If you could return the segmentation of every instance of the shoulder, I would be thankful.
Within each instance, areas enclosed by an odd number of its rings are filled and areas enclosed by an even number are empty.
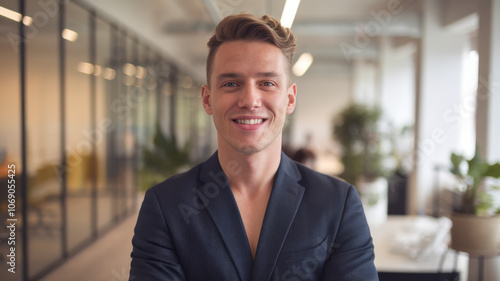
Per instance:
[[[168,206],[167,208],[174,208],[183,204],[193,203],[197,197],[198,189],[207,185],[219,184],[217,186],[223,188],[226,182],[226,180],[219,163],[217,151],[205,161],[196,165],[189,170],[171,177],[149,189],[146,194],[145,200],[154,197],[156,197],[160,205]]]
[[[301,176],[299,183],[303,185],[307,189],[312,189],[317,190],[323,192],[330,192],[334,191],[341,192],[348,192],[349,190],[354,188],[351,184],[345,181],[335,177],[318,172],[303,165],[299,163],[296,163],[299,172]]]
[[[357,191],[355,187],[349,183],[335,177],[323,174],[297,163],[297,168],[302,178],[297,182],[304,187],[304,195],[303,199],[305,204],[317,206],[322,206],[323,211],[331,210],[335,212],[341,212],[345,211],[345,207],[348,205],[353,207],[359,205],[361,205]]]

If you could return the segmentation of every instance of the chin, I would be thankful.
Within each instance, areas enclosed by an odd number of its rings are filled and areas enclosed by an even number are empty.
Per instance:
[[[232,147],[237,151],[242,154],[248,155],[253,154],[260,152],[266,148],[264,147],[247,144],[249,145],[239,144]]]
[[[262,151],[262,149],[258,149],[253,147],[243,147],[245,148],[240,147],[235,149],[242,154],[249,155],[254,154],[258,152]]]

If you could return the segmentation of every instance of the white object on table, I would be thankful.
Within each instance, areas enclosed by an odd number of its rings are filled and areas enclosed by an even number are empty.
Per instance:
[[[440,270],[443,272],[451,272],[454,268],[460,272],[461,280],[466,280],[467,273],[468,257],[465,255],[459,255],[456,269],[454,262],[455,252],[449,251],[444,260],[442,268],[440,267],[443,256],[446,253],[451,223],[448,218],[436,218],[425,216],[391,216],[388,217],[386,222],[371,229],[375,250],[375,265],[378,271],[393,272],[437,272]]]

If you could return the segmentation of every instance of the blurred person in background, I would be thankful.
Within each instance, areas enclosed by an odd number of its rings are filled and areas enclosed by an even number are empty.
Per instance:
[[[291,158],[295,161],[304,165],[309,168],[313,169],[314,167],[314,162],[316,158],[316,156],[314,152],[310,149],[306,147],[302,147],[304,148],[299,148],[293,155]]]

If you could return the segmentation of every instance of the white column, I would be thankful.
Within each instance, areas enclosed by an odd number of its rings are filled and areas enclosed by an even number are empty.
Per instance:
[[[479,66],[478,73],[478,84],[476,110],[476,141],[480,146],[482,155],[492,162],[500,161],[500,62],[500,0],[480,0],[478,7],[479,20],[478,41]],[[479,266],[477,260],[471,259],[469,266],[469,281],[479,280],[479,271],[483,272],[483,280],[499,280],[500,276],[500,257],[489,257],[484,259],[484,264],[482,270]]]
[[[489,153],[487,158],[491,161],[500,161],[500,106],[500,0],[494,0],[491,10],[492,14],[492,26],[490,35],[492,36],[491,45],[491,56],[490,87],[492,95],[490,99],[490,105],[489,118],[490,122],[489,129],[489,136],[488,147]]]
[[[442,1],[426,0],[423,3],[423,18],[420,61],[419,62],[420,75],[417,75],[419,84],[416,88],[419,99],[418,108],[419,112],[416,127],[418,131],[415,147],[417,155],[416,183],[410,193],[417,197],[411,198],[412,213],[430,213],[431,209],[425,209],[432,203],[433,187],[433,168],[435,164],[449,165],[451,152],[459,150],[459,140],[461,125],[464,117],[455,109],[461,106],[461,88],[463,52],[468,38],[467,34],[452,33],[441,25],[441,19]]]
[[[487,157],[491,161],[500,161],[500,112],[498,109],[500,106],[500,0],[481,0],[478,7],[479,19],[478,44],[479,63],[476,117],[476,141],[480,146],[482,155]]]

